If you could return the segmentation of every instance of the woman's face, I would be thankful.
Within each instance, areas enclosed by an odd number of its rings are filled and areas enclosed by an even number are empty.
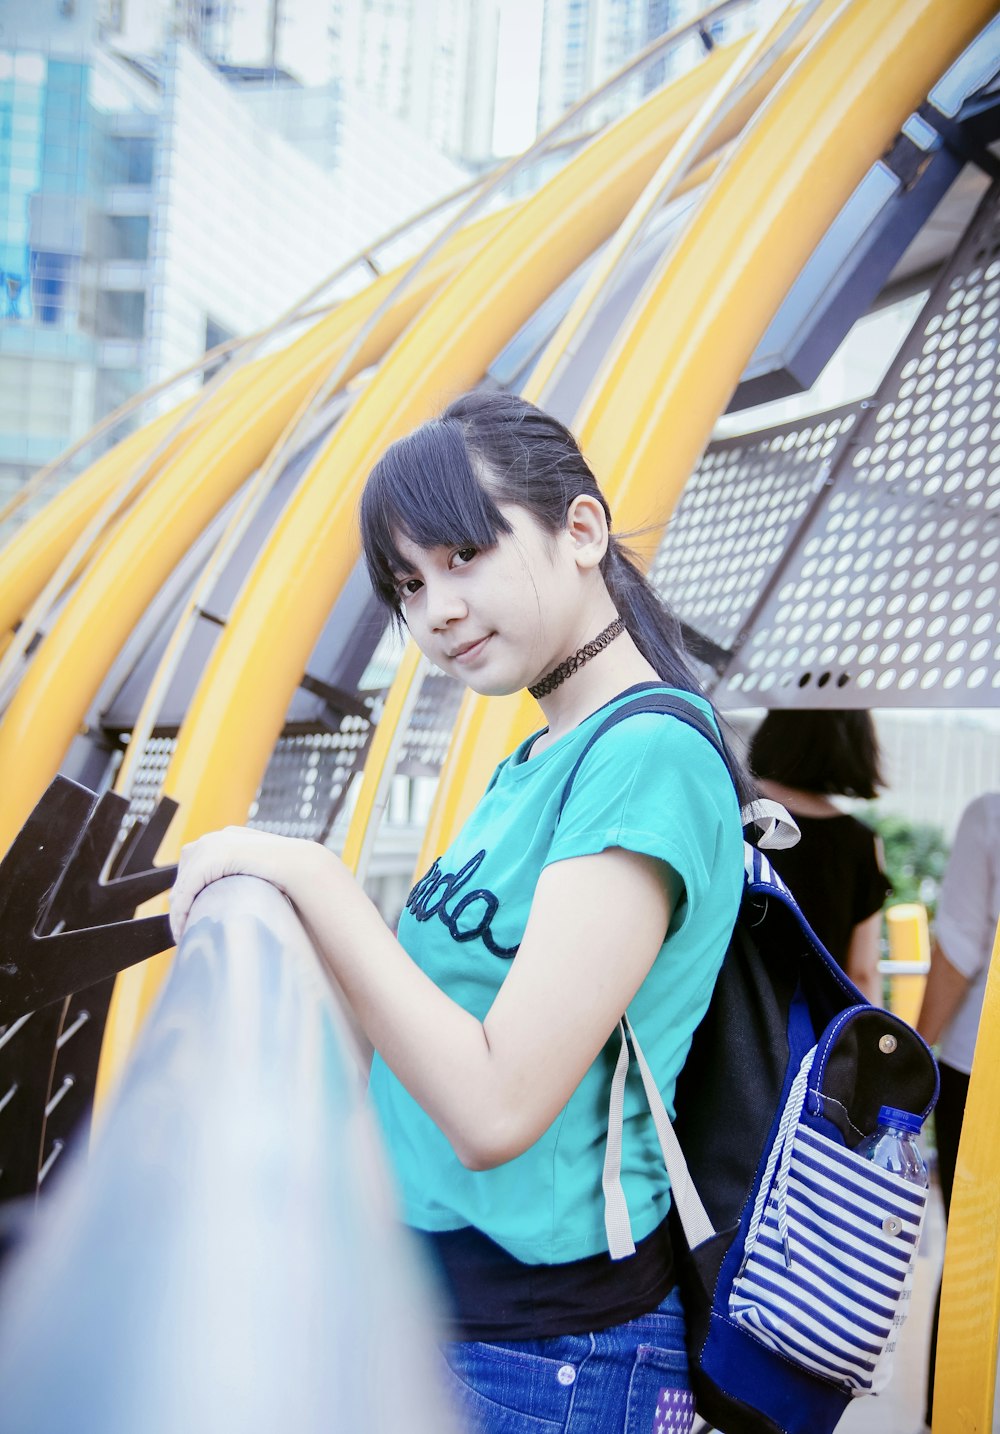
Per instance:
[[[531,685],[587,638],[574,636],[581,623],[581,574],[573,557],[570,532],[548,534],[525,509],[503,504],[503,513],[513,528],[491,548],[441,546],[429,549],[420,548],[401,534],[396,535],[397,548],[409,566],[396,575],[400,606],[411,636],[432,662],[482,695],[506,695]]]

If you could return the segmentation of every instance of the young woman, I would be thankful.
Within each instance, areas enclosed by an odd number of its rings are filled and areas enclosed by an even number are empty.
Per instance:
[[[893,888],[883,868],[880,844],[870,828],[837,807],[830,797],[837,795],[874,799],[884,782],[880,770],[881,758],[873,720],[867,711],[829,710],[770,711],[753,737],[748,759],[764,796],[780,802],[790,813],[801,831],[797,845],[775,855],[774,864],[794,894],[813,930],[863,994],[876,1005],[882,1005],[881,979],[878,968],[882,904]]]
[[[224,875],[243,871],[272,881],[292,899],[376,1050],[370,1090],[397,1176],[406,1220],[429,1245],[450,1297],[457,1339],[445,1348],[450,1381],[472,1427],[490,1434],[685,1430],[694,1418],[668,1232],[669,1184],[634,1057],[626,1080],[620,1173],[636,1252],[611,1259],[602,1180],[620,1019],[626,1010],[668,1109],[693,1031],[706,1009],[736,916],[742,884],[742,835],[734,781],[710,743],[683,723],[659,714],[631,715],[593,744],[567,793],[568,779],[588,739],[615,706],[645,688],[678,688],[711,715],[682,659],[677,628],[609,531],[609,510],[573,437],[558,421],[511,394],[476,392],[389,449],[369,478],[360,510],[364,552],[375,589],[432,661],[482,695],[531,690],[547,723],[501,763],[466,827],[411,891],[395,938],[338,858],[318,845],[232,828],[186,847],[172,904],[178,936],[198,889]]]

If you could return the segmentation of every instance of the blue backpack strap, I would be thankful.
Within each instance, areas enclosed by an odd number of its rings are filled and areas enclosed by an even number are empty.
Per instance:
[[[654,713],[673,716],[698,732],[711,744],[731,773],[728,755],[721,738],[708,716],[694,703],[686,700],[676,694],[653,689],[623,704],[608,716],[593,733],[580,754],[565,784],[560,803],[558,817],[561,815],[580,767],[593,746],[603,735],[621,722],[638,713]]]

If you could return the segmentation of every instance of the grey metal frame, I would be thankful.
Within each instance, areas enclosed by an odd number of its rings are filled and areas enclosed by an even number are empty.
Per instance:
[[[717,699],[727,707],[980,707],[1000,704],[1000,183],[994,183],[876,395],[855,409],[826,414],[709,448],[678,509],[653,569],[661,592],[681,618],[731,653],[713,685]],[[761,502],[771,485],[795,487],[798,456],[810,452],[818,433],[827,449],[797,495],[797,518],[757,537],[764,551],[751,552],[753,535],[736,505],[729,455],[741,444],[763,456],[769,471],[754,484]],[[690,576],[697,555],[687,543],[701,504],[716,537],[701,587]],[[729,594],[739,615],[712,613],[712,595]],[[735,531],[733,552],[726,541],[727,524]],[[767,572],[759,584],[754,564]]]

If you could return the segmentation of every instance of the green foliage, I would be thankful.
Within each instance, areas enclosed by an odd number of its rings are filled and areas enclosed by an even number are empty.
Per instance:
[[[893,895],[888,898],[888,904],[919,901],[928,908],[929,917],[933,919],[940,884],[947,860],[949,850],[942,829],[935,825],[919,823],[873,806],[858,814],[880,837],[883,845],[885,866],[894,888]]]

